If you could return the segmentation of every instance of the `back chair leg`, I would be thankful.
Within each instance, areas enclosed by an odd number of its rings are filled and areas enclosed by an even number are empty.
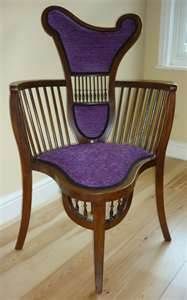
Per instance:
[[[106,205],[105,203],[97,204],[93,203],[93,212],[94,232],[94,257],[95,277],[95,283],[96,293],[98,294],[102,293],[103,281],[103,276],[104,256],[104,251],[105,231],[105,209]]]
[[[164,203],[164,162],[163,162],[156,165],[155,176],[156,197],[157,211],[160,224],[161,228],[165,241],[171,241],[171,237],[169,231],[167,223],[166,218]]]
[[[32,172],[30,172],[26,174],[23,174],[23,190],[22,209],[22,214],[20,227],[18,237],[15,248],[17,250],[21,250],[23,247],[26,236],[28,229],[31,211],[32,199]]]

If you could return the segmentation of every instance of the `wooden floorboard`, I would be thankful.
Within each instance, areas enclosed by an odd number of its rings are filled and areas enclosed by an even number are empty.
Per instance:
[[[167,158],[165,174],[165,199],[168,221],[173,241],[169,243],[164,242],[159,225],[156,213],[154,190],[154,177],[153,168],[147,171],[138,179],[131,208],[126,218],[117,226],[106,233],[104,280],[103,295],[96,296],[94,290],[93,250],[92,239],[92,232],[73,223],[66,215],[59,200],[49,204],[33,212],[26,242],[23,251],[14,251],[15,241],[19,226],[19,221],[1,229],[0,234],[0,300],[15,300],[19,299],[28,300],[35,299],[54,300],[70,300],[98,299],[137,300],[141,299],[152,300],[187,300],[187,162]]]

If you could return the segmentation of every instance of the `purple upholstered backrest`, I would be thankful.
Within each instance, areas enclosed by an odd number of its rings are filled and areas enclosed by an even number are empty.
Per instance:
[[[60,55],[64,69],[67,82],[68,89],[72,88],[72,92],[68,90],[68,95],[71,102],[69,106],[74,122],[75,127],[80,135],[90,139],[96,139],[101,137],[104,133],[111,115],[110,99],[102,95],[106,94],[112,94],[107,85],[101,79],[99,84],[98,74],[106,78],[114,69],[113,80],[119,63],[125,53],[136,40],[139,35],[141,27],[141,22],[138,16],[133,14],[125,15],[119,18],[114,28],[101,28],[86,24],[79,19],[64,8],[56,6],[52,6],[45,9],[42,16],[42,22],[45,29],[54,39]],[[76,84],[79,87],[71,85],[73,76],[78,78],[82,77]],[[91,86],[91,79],[87,77],[83,86],[84,76],[95,76],[92,87]],[[75,95],[79,94],[79,99],[77,104]],[[95,99],[96,95],[101,99]],[[95,81],[96,76],[97,80]]]
[[[54,6],[49,9],[47,15],[47,24],[50,28],[50,30],[55,31],[58,35],[59,42],[62,43],[69,65],[71,73],[105,73],[109,72],[114,58],[118,52],[135,34],[139,25],[137,16],[133,15],[129,15],[123,16],[119,19],[115,28],[103,29],[99,29],[93,26],[84,23],[63,8]]]
[[[95,139],[101,136],[102,134],[105,130],[108,123],[109,113],[109,105],[107,104],[86,105],[79,104],[74,104],[73,108],[73,112],[76,126],[80,133],[86,137],[90,139]]]

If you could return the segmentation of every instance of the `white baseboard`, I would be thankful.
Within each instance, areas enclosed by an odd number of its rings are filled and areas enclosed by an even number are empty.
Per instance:
[[[187,143],[175,142],[177,141],[171,140],[168,145],[166,155],[170,157],[176,158],[178,159],[187,160]]]
[[[0,198],[0,225],[3,225],[20,216],[21,212],[22,200],[22,191],[17,191],[1,197]],[[52,201],[56,199],[60,196],[60,192],[58,187],[56,183],[50,178],[46,178],[34,184],[33,185],[33,195],[32,208],[36,207],[47,202],[48,202]]]

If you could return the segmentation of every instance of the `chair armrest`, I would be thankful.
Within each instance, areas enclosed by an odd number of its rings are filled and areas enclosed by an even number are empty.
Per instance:
[[[124,81],[118,80],[116,81],[115,82],[115,87],[121,87],[138,88],[146,88],[164,90],[170,90],[176,91],[177,89],[177,84],[173,82],[165,81],[158,81],[144,80],[128,81]]]
[[[30,80],[18,81],[10,83],[10,90],[20,90],[28,88],[40,87],[61,86],[66,86],[66,82],[65,80],[57,79],[48,79],[46,80],[40,79],[36,80]]]

